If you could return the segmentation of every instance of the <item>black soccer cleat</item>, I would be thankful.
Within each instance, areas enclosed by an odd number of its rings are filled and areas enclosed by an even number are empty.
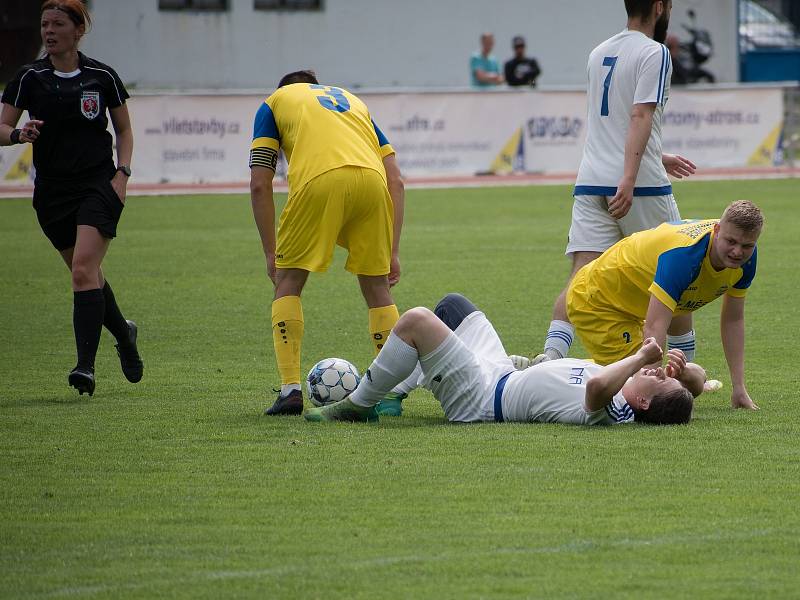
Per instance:
[[[143,363],[138,352],[136,344],[138,333],[138,329],[134,321],[127,320],[129,331],[128,340],[119,343],[115,345],[120,361],[122,371],[128,381],[132,383],[138,382],[142,379],[143,373]]]
[[[94,368],[85,368],[76,366],[70,373],[68,377],[68,383],[78,391],[80,396],[84,393],[88,393],[89,396],[92,396],[95,389],[95,385]]]
[[[265,410],[264,414],[269,416],[284,415],[301,415],[303,410],[303,398],[301,390],[293,390],[286,396],[281,396],[279,393],[277,398],[273,405]]]

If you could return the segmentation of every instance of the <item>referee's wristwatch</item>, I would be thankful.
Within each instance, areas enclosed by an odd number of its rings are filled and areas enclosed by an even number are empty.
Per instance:
[[[122,172],[126,177],[130,177],[132,173],[130,167],[126,165],[118,165],[116,171],[118,172]]]

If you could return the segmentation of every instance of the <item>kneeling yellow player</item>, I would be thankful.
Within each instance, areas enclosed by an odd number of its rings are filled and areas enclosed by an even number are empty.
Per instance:
[[[668,329],[674,340],[690,333],[692,312],[723,295],[721,326],[722,341],[733,385],[731,401],[734,407],[757,409],[746,389],[744,379],[744,298],[756,272],[756,244],[763,225],[763,217],[758,207],[745,199],[729,204],[720,220],[692,220],[663,224],[653,229],[633,234],[614,245],[593,262],[580,269],[571,283],[567,295],[567,313],[581,340],[592,358],[600,364],[610,364],[636,352],[645,338],[652,337],[663,348]]]

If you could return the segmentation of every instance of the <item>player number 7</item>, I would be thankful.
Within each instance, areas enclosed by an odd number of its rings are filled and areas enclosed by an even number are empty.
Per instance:
[[[612,57],[604,57],[603,62],[603,67],[610,67],[609,71],[604,81],[603,87],[604,87],[600,114],[603,116],[609,116],[609,106],[608,101],[609,89],[611,84],[611,80],[617,58],[616,56]]]

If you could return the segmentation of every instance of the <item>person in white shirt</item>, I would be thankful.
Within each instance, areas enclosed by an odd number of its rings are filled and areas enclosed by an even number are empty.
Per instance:
[[[567,356],[574,337],[574,330],[567,316],[565,299],[568,286],[576,272],[618,241],[630,234],[681,219],[668,174],[679,179],[694,173],[696,166],[684,157],[662,153],[661,123],[663,111],[669,96],[672,67],[669,51],[664,45],[673,0],[624,0],[628,17],[627,28],[599,45],[591,52],[588,62],[588,126],[587,137],[574,191],[573,211],[566,254],[572,256],[572,269],[566,285],[554,304],[552,320],[545,340],[544,351],[533,359],[533,363]],[[690,316],[677,318],[669,333],[677,334],[668,340],[668,347],[680,347],[693,360],[695,343]],[[518,369],[526,367],[531,361],[524,357],[512,357]]]
[[[694,397],[690,389],[702,391],[705,374],[702,368],[686,361],[682,352],[676,349],[667,353],[667,366],[649,367],[662,361],[662,350],[653,338],[648,338],[634,355],[603,367],[586,360],[568,359],[548,361],[521,371],[515,369],[491,323],[468,299],[458,294],[448,294],[433,311],[422,307],[413,308],[402,315],[380,352],[364,374],[356,390],[342,401],[306,411],[303,416],[310,421],[378,421],[376,405],[392,391],[408,391],[419,384],[429,389],[440,403],[448,420],[455,422],[515,421],[520,422],[553,422],[584,425],[610,425],[635,422],[658,424],[682,424],[690,421]]]

